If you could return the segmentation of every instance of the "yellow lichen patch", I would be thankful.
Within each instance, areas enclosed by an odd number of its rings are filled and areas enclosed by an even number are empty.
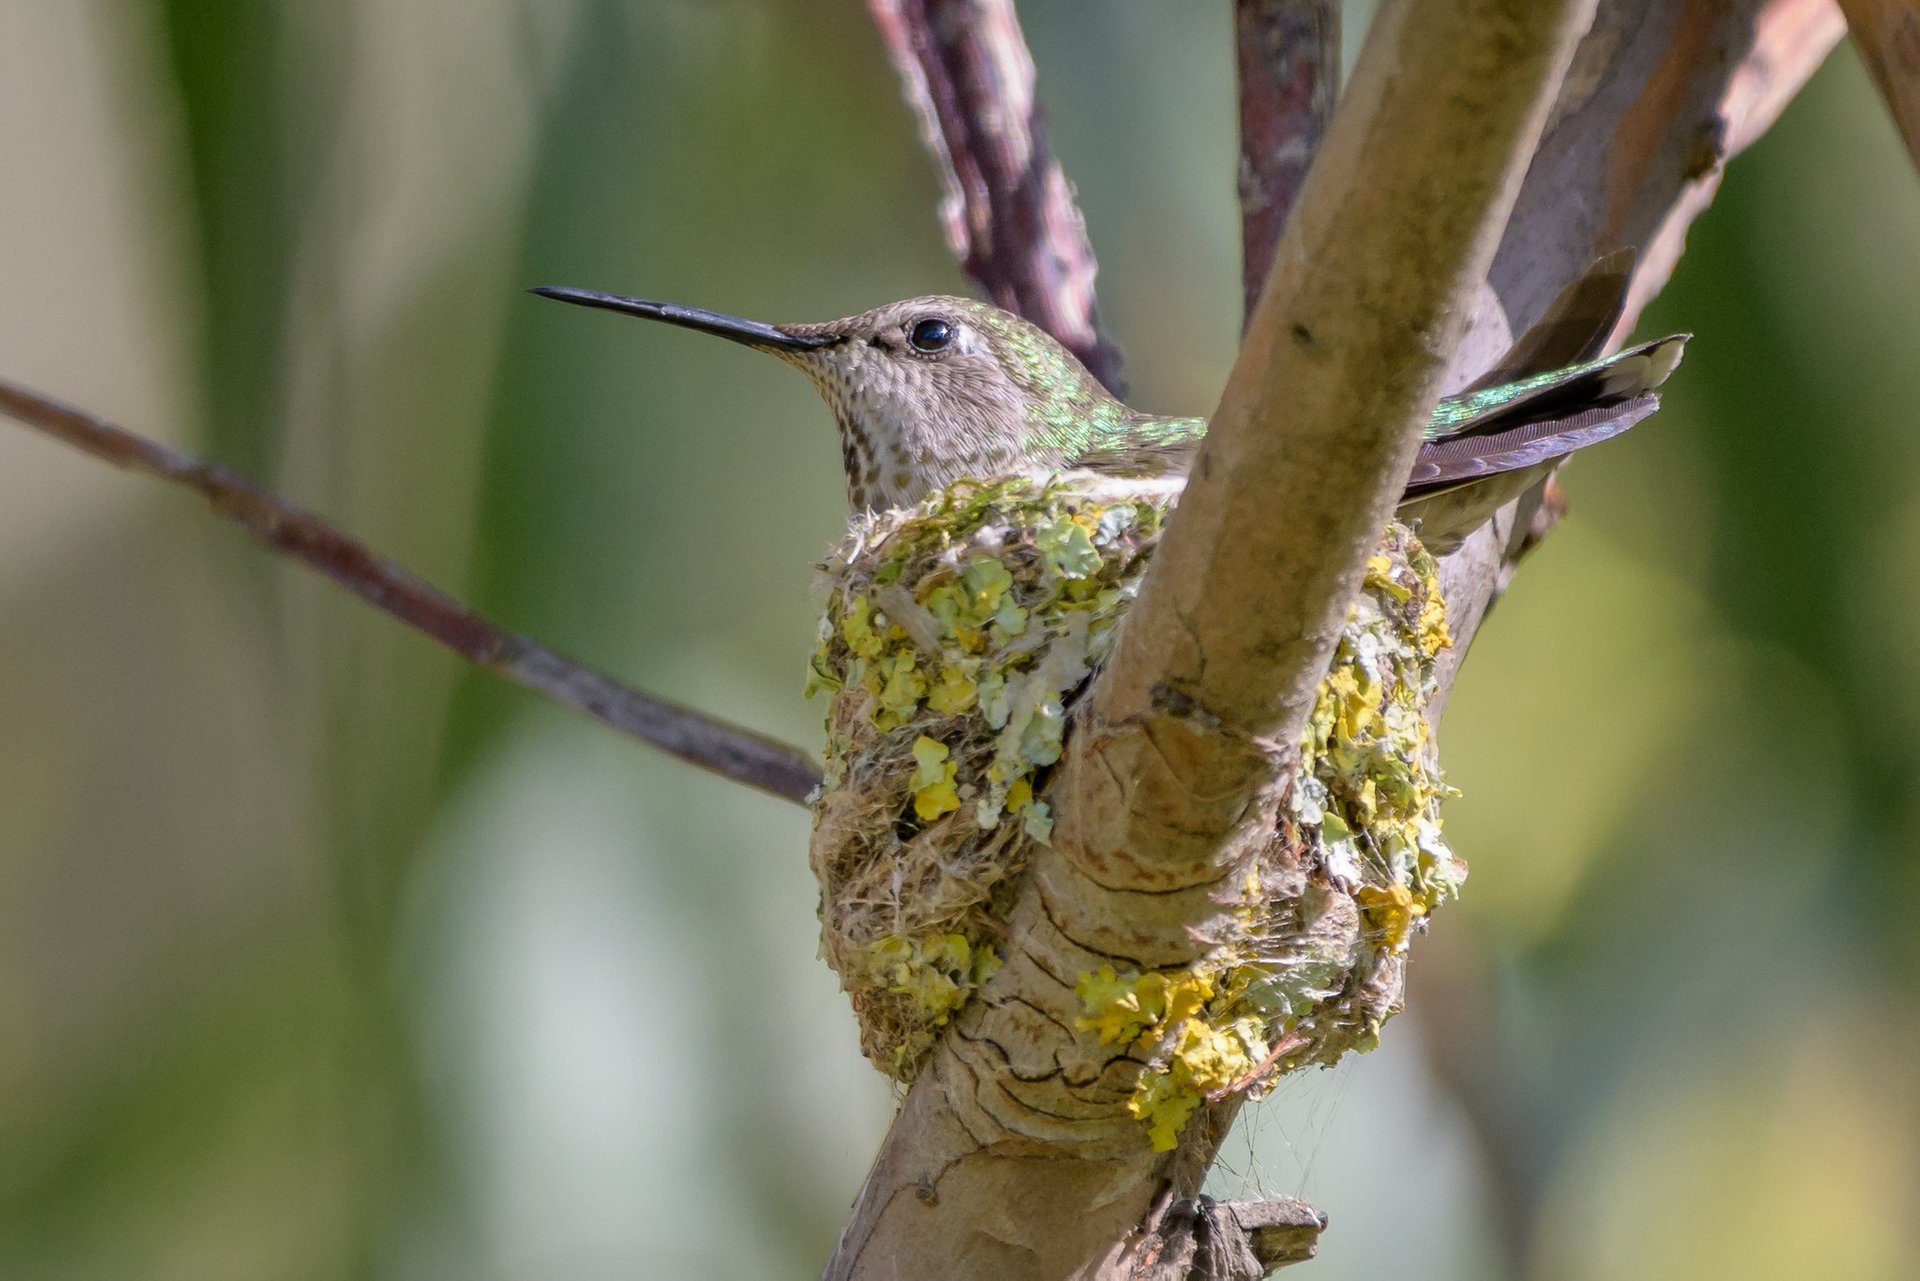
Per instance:
[[[1049,769],[1061,758],[1070,702],[1111,648],[1115,626],[1131,601],[1166,509],[1166,496],[1116,498],[1066,484],[1018,480],[951,486],[914,510],[885,513],[857,526],[833,567],[818,648],[809,665],[808,690],[831,692],[824,791],[818,804],[812,861],[821,882],[824,951],[854,998],[870,1058],[905,1080],[931,1039],[935,1008],[876,977],[868,955],[880,943],[918,946],[952,935],[979,945],[996,931],[992,901],[1035,843],[1051,841],[1053,815],[1044,795]],[[961,1000],[978,978],[952,975]]]
[[[1213,977],[1201,967],[1118,974],[1109,963],[1081,976],[1074,989],[1084,1011],[1075,1021],[1082,1030],[1095,1031],[1103,1043],[1148,1045],[1159,1039],[1167,1029],[1178,1025],[1200,1010],[1214,993]]]
[[[946,745],[921,735],[913,743],[912,750],[916,766],[910,785],[913,793],[915,814],[922,821],[930,821],[959,807],[961,802],[955,787],[957,764],[950,759],[950,752]]]
[[[925,1021],[920,1035],[895,1047],[896,1063],[903,1054],[915,1058],[931,1045],[932,1030],[945,1024],[971,991],[998,971],[1003,961],[990,946],[977,946],[962,934],[950,933],[911,939],[887,935],[868,944],[859,975],[868,984],[901,999]]]
[[[1147,1124],[1149,1142],[1156,1151],[1172,1150],[1186,1121],[1209,1095],[1230,1089],[1249,1078],[1259,1068],[1269,1049],[1262,1038],[1262,1020],[1253,1016],[1242,1016],[1221,1027],[1198,1018],[1185,1019],[1180,1025],[1165,1067],[1146,1068],[1128,1103],[1129,1112]]]
[[[1424,903],[1416,899],[1407,886],[1397,883],[1386,887],[1363,885],[1356,889],[1354,896],[1363,909],[1368,920],[1378,929],[1382,946],[1395,952],[1405,946],[1415,921],[1426,912]]]
[[[1215,958],[1187,967],[1121,975],[1109,964],[1081,975],[1075,989],[1084,1013],[1075,1022],[1107,1044],[1123,1044],[1155,1054],[1152,1064],[1142,1071],[1127,1105],[1131,1113],[1148,1124],[1149,1136],[1156,1150],[1171,1149],[1180,1128],[1208,1094],[1227,1089],[1253,1075],[1268,1051],[1262,1036],[1266,1021],[1239,997],[1226,1005],[1244,1011],[1228,1018],[1212,1004],[1216,991]]]
[[[943,668],[938,678],[928,692],[926,701],[928,710],[944,716],[955,716],[971,710],[977,704],[978,688],[961,664],[949,664]]]
[[[854,597],[842,617],[840,631],[851,653],[856,657],[870,660],[879,656],[885,645],[884,638],[873,629],[871,604],[863,597]]]
[[[877,703],[874,721],[877,728],[890,729],[907,723],[914,718],[927,691],[927,682],[913,654],[896,652],[884,655],[869,667],[865,684]]]
[[[1456,892],[1465,870],[1441,839],[1440,802],[1450,793],[1434,760],[1424,709],[1431,692],[1432,660],[1449,642],[1433,559],[1396,525],[1368,564],[1363,592],[1355,603],[1302,738],[1302,765],[1289,802],[1297,822],[1322,848],[1329,869],[1352,886],[1390,951],[1404,947],[1414,920]]]

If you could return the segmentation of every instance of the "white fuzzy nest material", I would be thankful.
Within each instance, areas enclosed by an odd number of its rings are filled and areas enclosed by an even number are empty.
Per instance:
[[[1001,916],[1032,844],[1051,839],[1048,785],[1077,698],[1110,651],[1177,491],[1157,485],[1076,477],[954,485],[919,506],[859,521],[826,569],[830,589],[809,688],[831,690],[825,777],[809,856],[822,888],[823,951],[852,998],[868,1057],[897,1080],[910,1080],[943,1024],[1001,964]],[[1447,641],[1431,560],[1404,528],[1393,525],[1372,563],[1303,743],[1302,764],[1272,849],[1248,884],[1242,933],[1190,968],[1081,975],[1084,1025],[1109,1041],[1128,1041],[1146,1062],[1135,1107],[1161,1144],[1207,1091],[1263,1062],[1269,1039],[1290,1033],[1317,1062],[1368,1042],[1399,1001],[1399,957],[1417,920],[1455,890],[1465,871],[1441,842],[1438,809],[1443,792],[1422,711],[1432,690],[1432,657]]]

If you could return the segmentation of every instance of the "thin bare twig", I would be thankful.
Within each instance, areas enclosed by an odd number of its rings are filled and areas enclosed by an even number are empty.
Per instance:
[[[1271,264],[1275,246],[1333,114],[1340,84],[1340,0],[1236,0],[1234,10],[1240,134],[1238,185],[1242,219],[1244,319],[1250,320]]]
[[[1208,1103],[1218,1103],[1240,1094],[1261,1081],[1287,1055],[1309,1043],[1311,1038],[1304,1033],[1296,1030],[1288,1033],[1277,1040],[1262,1060],[1254,1069],[1238,1079],[1205,1095]]]
[[[0,380],[0,411],[103,461],[193,490],[206,499],[213,511],[277,552],[323,574],[359,598],[421,632],[471,662],[698,767],[801,804],[821,778],[817,766],[798,749],[634,689],[497,626],[313,515],[225,468],[142,437],[20,385]]]
[[[1034,97],[1034,68],[1011,0],[869,0],[869,7],[918,118],[926,147],[940,165],[947,193],[940,210],[948,243],[965,271],[996,303],[1040,325],[1065,345],[1107,386],[1118,389],[1119,351],[1099,330],[1094,299],[1095,260],[1073,192],[1046,142],[1043,114]]]

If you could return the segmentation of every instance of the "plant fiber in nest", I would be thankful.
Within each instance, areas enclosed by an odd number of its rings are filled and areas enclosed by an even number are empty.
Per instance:
[[[824,569],[829,589],[808,691],[829,691],[825,780],[817,798],[810,861],[822,888],[823,952],[852,999],[867,1057],[896,1080],[910,1081],[944,1024],[999,968],[1006,940],[1000,922],[1033,844],[1051,840],[1050,782],[1078,699],[1111,650],[1178,491],[1164,484],[1069,476],[953,485],[911,508],[859,519]],[[1262,1075],[1272,1046],[1289,1037],[1288,1066],[1367,1047],[1400,1001],[1400,955],[1427,911],[1455,893],[1466,871],[1442,842],[1438,808],[1444,793],[1424,713],[1436,652],[1448,643],[1432,560],[1404,526],[1391,525],[1369,567],[1302,742],[1301,762],[1275,839],[1241,886],[1236,932],[1190,966],[1142,971],[1106,966],[1079,976],[1080,1028],[1146,1062],[1131,1106],[1161,1148],[1206,1095]]]

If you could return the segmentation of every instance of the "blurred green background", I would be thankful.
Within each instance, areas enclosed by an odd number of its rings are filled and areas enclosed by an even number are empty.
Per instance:
[[[711,779],[493,682],[217,525],[192,503],[6,427],[0,451],[0,1277],[42,1279],[783,1277],[811,1275],[826,1254],[892,1106],[816,948],[803,812]],[[1469,893],[1416,948],[1412,1007],[1375,1054],[1285,1086],[1230,1141],[1215,1190],[1305,1193],[1333,1217],[1313,1277],[1904,1278],[1920,1268],[1920,952],[1911,918],[1920,744],[1920,186],[1852,50],[1843,46],[1766,140],[1738,162],[1645,330],[1699,334],[1659,420],[1568,469],[1575,514],[1527,567],[1479,642],[1444,731]],[[11,0],[0,17],[0,371],[252,471],[513,626],[652,688],[814,747],[820,712],[798,694],[817,604],[809,568],[838,532],[842,500],[828,416],[791,372],[722,343],[529,299],[532,283],[588,284],[780,319],[825,319],[906,294],[961,289],[931,216],[938,189],[862,7],[789,0]],[[1137,404],[1166,412],[1208,409],[1229,365],[1239,304],[1227,13],[1141,3],[1025,6],[1055,143],[1081,193]]]

